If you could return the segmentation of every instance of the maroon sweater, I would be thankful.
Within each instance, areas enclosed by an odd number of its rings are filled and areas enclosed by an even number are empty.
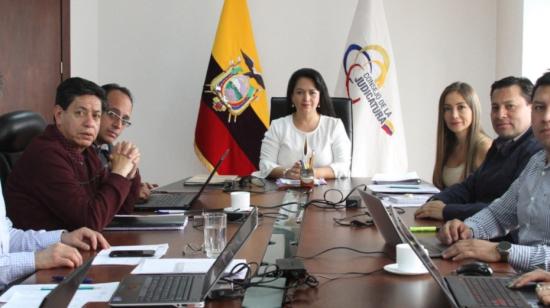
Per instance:
[[[103,168],[95,151],[90,147],[81,152],[70,146],[67,140],[54,125],[49,125],[43,133],[32,141],[16,164],[8,178],[5,194],[7,214],[17,228],[26,229],[44,229],[48,230],[61,229],[73,230],[84,226],[99,231],[112,221],[114,214],[131,212],[139,195],[140,183],[140,177],[138,173],[133,180],[129,180],[119,175],[114,174]]]

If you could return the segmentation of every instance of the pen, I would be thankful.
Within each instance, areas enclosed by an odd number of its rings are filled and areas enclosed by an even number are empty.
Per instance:
[[[64,276],[58,275],[53,275],[52,278],[52,280],[56,282],[60,282],[64,280],[65,278]],[[93,280],[91,278],[87,277],[85,277],[82,282],[84,284],[89,284],[93,282]]]
[[[90,286],[80,286],[79,285],[78,290],[94,290],[94,287]],[[40,290],[45,291],[50,291],[55,289],[55,287],[41,287]]]
[[[418,189],[420,188],[413,185],[408,185],[406,186],[389,186],[389,188],[398,189]]]
[[[431,226],[412,226],[408,229],[412,232],[438,232],[440,228],[439,227]]]

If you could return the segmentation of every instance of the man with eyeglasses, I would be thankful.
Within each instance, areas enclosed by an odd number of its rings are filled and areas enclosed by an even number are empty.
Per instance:
[[[102,87],[106,94],[107,102],[105,110],[103,112],[98,136],[94,144],[94,146],[102,163],[105,168],[109,169],[111,151],[116,140],[122,133],[124,129],[132,125],[130,119],[133,107],[133,97],[129,89],[114,83],[102,85]],[[159,185],[147,183],[141,183],[139,198],[141,200],[147,200],[150,196],[152,189]]]
[[[48,125],[42,134],[34,138],[16,164],[7,180],[5,196],[8,216],[17,228],[54,230],[59,229],[75,230],[81,227],[86,227],[100,231],[110,222],[116,213],[130,213],[138,197],[141,180],[137,171],[140,155],[138,148],[130,142],[123,142],[114,146],[111,155],[111,171],[104,169],[100,160],[92,145],[98,135],[105,93],[103,89],[91,81],[76,77],[63,81],[57,89],[54,111],[54,124]]]

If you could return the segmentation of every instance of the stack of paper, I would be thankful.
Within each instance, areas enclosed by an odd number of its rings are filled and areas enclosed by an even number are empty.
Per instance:
[[[3,294],[0,298],[0,302],[7,303],[1,307],[27,308],[38,307],[46,295],[58,285],[54,284],[20,284],[12,287]],[[76,292],[69,305],[69,308],[78,308],[82,307],[89,302],[108,302],[114,292],[118,286],[119,282],[110,282],[112,283],[82,284]]]
[[[210,179],[209,185],[222,185],[226,182],[231,182],[236,181],[240,178],[239,177],[238,175],[214,175],[211,180]],[[199,175],[196,175],[184,180],[184,185],[193,186],[198,186],[203,185],[206,181],[209,175],[210,174],[203,174]]]
[[[420,178],[419,178],[417,173],[413,171],[414,172],[402,173],[383,173],[375,174],[372,178],[372,182],[375,184],[382,184],[401,183],[416,184],[420,184],[421,182]]]
[[[394,194],[390,195],[385,195],[386,200],[393,204],[401,205],[405,204],[414,205],[421,205],[427,202],[427,200],[433,195],[429,194],[402,194],[400,195]]]
[[[375,193],[384,193],[403,194],[407,193],[422,194],[435,194],[441,192],[438,188],[430,184],[415,184],[411,185],[407,184],[390,184],[378,185],[372,184],[374,185],[367,185],[368,189]]]
[[[184,229],[187,223],[187,216],[180,214],[172,214],[170,215],[115,215],[115,216],[110,224],[103,229],[109,231],[126,230],[179,230]]]

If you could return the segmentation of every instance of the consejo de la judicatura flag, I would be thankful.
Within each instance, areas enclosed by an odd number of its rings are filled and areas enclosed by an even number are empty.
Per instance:
[[[357,5],[342,61],[342,66],[335,95],[348,97],[352,100],[353,114],[353,149],[352,176],[361,177],[368,177],[380,172],[387,173],[403,173],[407,171],[407,155],[404,130],[402,121],[400,101],[394,59],[382,0],[360,0]]]

